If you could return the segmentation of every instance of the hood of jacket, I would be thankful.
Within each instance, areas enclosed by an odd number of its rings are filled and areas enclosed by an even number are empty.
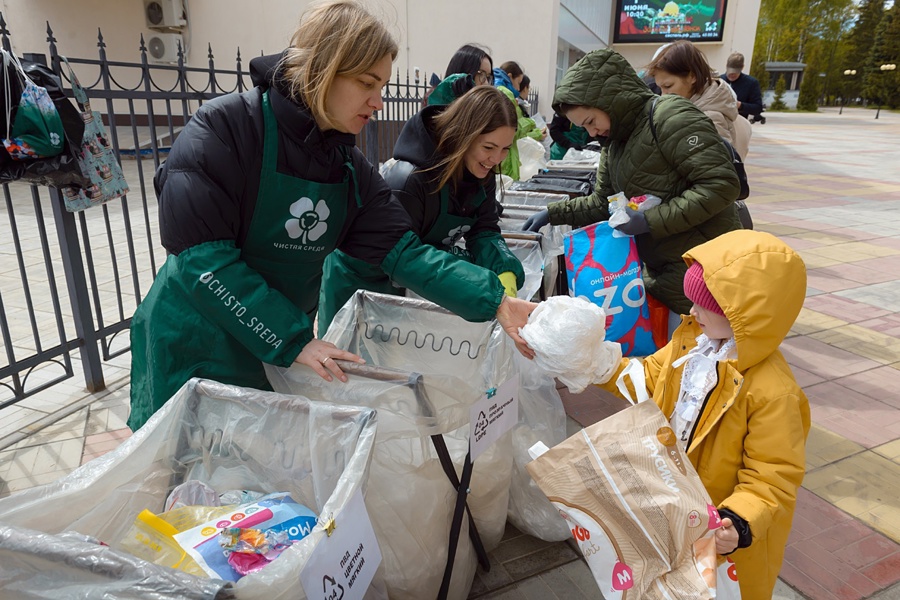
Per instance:
[[[737,348],[737,369],[741,372],[757,364],[775,352],[788,333],[800,312],[805,298],[807,281],[805,264],[797,253],[776,237],[768,233],[749,230],[727,232],[684,253],[684,260],[689,265],[696,261],[703,266],[705,284],[727,317],[733,329]]]
[[[417,113],[404,124],[393,149],[393,158],[399,161],[405,161],[417,167],[426,168],[435,164],[440,158],[437,153],[437,142],[432,122],[433,118],[442,112],[447,107],[442,105],[429,105]]]
[[[739,115],[735,96],[731,87],[721,79],[716,78],[699,94],[694,95],[691,100],[702,112],[715,111],[720,113],[731,121],[735,121]]]
[[[515,89],[511,80],[508,74],[498,67],[493,68],[494,86],[508,89],[513,95],[514,99],[519,97],[519,91]]]
[[[552,108],[559,114],[560,104],[566,104],[599,108],[609,115],[611,121],[609,140],[623,141],[630,137],[641,114],[645,109],[646,104],[654,95],[629,64],[621,55],[610,49],[603,49],[590,52],[573,65],[564,75],[554,94]]]

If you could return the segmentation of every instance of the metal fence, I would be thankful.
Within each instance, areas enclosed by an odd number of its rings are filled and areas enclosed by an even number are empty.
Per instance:
[[[247,90],[252,84],[238,51],[231,68],[218,65],[209,46],[207,67],[187,67],[179,50],[177,64],[153,64],[141,36],[139,62],[110,61],[102,33],[98,30],[96,59],[67,57],[92,101],[92,109],[102,113],[114,152],[118,155],[131,191],[125,197],[76,214],[66,212],[59,190],[16,182],[3,184],[3,203],[0,207],[0,410],[81,372],[89,392],[105,388],[104,369],[127,369],[127,365],[109,363],[129,351],[128,329],[134,312],[166,256],[157,239],[157,202],[152,186],[153,175],[186,122],[203,102],[224,94]],[[385,107],[358,137],[357,144],[373,165],[388,159],[403,123],[420,109],[427,86],[416,81],[401,81],[400,72],[384,91]],[[60,51],[49,22],[47,26],[48,54],[27,54],[23,58],[48,65],[66,83],[66,74],[60,70]],[[0,39],[5,50],[11,51],[10,32],[0,12]],[[537,107],[537,94],[531,92],[532,107]]]

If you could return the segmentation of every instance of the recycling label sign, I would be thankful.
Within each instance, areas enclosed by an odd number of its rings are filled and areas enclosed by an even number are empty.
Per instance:
[[[473,461],[508,431],[514,427],[518,421],[519,404],[518,399],[518,383],[517,378],[513,378],[500,386],[487,392],[484,397],[473,405],[470,409],[470,444],[471,460]]]

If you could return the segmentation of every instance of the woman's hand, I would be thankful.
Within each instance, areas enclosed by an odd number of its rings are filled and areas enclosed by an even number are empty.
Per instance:
[[[294,360],[294,362],[309,366],[320,376],[330,383],[333,379],[332,374],[343,382],[347,382],[347,377],[336,363],[336,359],[352,361],[361,364],[366,364],[362,358],[350,352],[339,349],[332,343],[316,339],[312,339]]]
[[[533,359],[535,355],[534,351],[529,347],[525,341],[519,334],[519,329],[525,325],[531,312],[537,307],[537,304],[520,299],[505,296],[496,314],[496,317],[506,333],[511,337],[520,353],[528,359]]]
[[[715,533],[716,550],[717,554],[722,555],[730,554],[737,548],[739,541],[739,533],[734,527],[731,519],[726,517],[722,519],[722,526]]]

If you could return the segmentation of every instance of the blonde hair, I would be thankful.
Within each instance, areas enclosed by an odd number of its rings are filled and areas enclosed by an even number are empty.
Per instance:
[[[359,3],[353,0],[332,0],[311,5],[301,17],[301,21],[281,62],[283,77],[287,81],[292,99],[306,105],[320,126],[331,129],[335,125],[326,108],[326,99],[336,76],[353,76],[365,73],[388,53],[394,61],[398,52],[398,45],[384,25]]]
[[[515,107],[511,100],[496,88],[492,86],[476,86],[451,104],[440,114],[434,118],[435,130],[438,138],[437,152],[445,157],[433,169],[439,169],[441,174],[438,184],[438,190],[451,181],[455,186],[462,177],[465,155],[480,135],[486,134],[503,127],[517,128],[517,115]]]

